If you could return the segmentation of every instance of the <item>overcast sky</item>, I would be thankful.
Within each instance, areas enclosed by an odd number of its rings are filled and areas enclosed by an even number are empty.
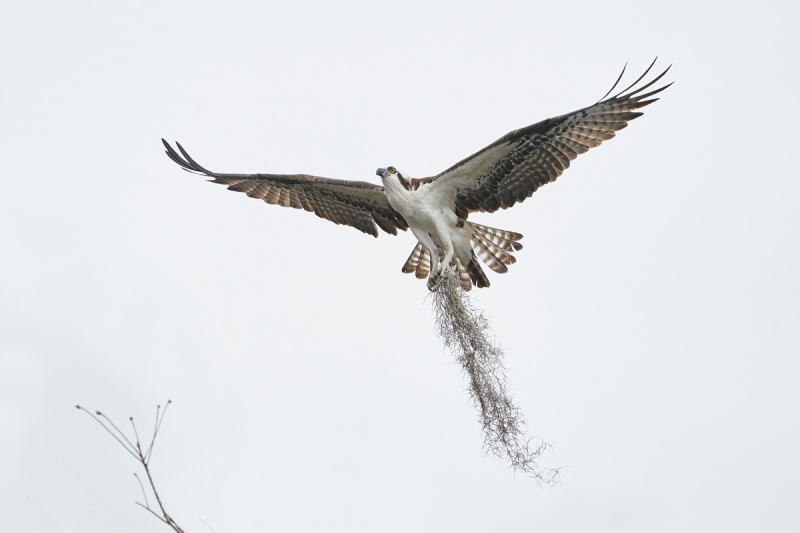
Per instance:
[[[131,414],[148,433],[157,404],[173,400],[151,464],[169,512],[188,531],[253,532],[799,531],[800,407],[800,182],[796,162],[800,3],[784,2],[448,2],[36,2],[6,1],[0,21],[0,168],[4,184],[0,202],[0,501],[2,529],[11,533],[168,531],[133,501],[140,499],[135,462],[74,404],[102,410],[122,424]],[[627,61],[632,82],[658,54],[674,86],[615,139],[578,159],[563,176],[511,210],[472,219],[526,235],[516,264],[504,276],[488,272],[493,287],[474,292],[505,351],[512,389],[533,433],[553,444],[541,466],[564,466],[561,485],[543,488],[481,452],[482,436],[459,369],[437,339],[425,283],[399,271],[415,242],[410,232],[376,239],[301,211],[266,205],[182,171],[164,155],[160,137],[180,141],[203,166],[223,172],[295,172],[378,182],[374,169],[393,164],[415,177],[431,176],[516,128],[593,103],[607,91]]]

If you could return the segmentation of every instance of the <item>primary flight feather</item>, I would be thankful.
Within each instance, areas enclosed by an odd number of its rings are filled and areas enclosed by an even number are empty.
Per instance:
[[[377,238],[379,229],[391,234],[410,228],[418,242],[401,270],[427,280],[429,289],[435,290],[447,266],[452,266],[460,275],[464,289],[469,290],[471,286],[488,287],[490,283],[478,261],[478,257],[497,273],[507,272],[507,266],[515,262],[514,251],[521,249],[521,234],[468,222],[468,215],[475,211],[492,212],[510,207],[530,197],[539,187],[556,179],[577,156],[609,139],[643,113],[638,110],[657,100],[654,96],[672,84],[650,89],[669,71],[669,67],[647,83],[641,83],[654,66],[655,60],[636,81],[614,96],[608,97],[622,79],[625,68],[610,91],[593,105],[510,132],[493,143],[435,176],[422,179],[410,178],[392,166],[378,169],[383,186],[361,181],[346,181],[300,174],[232,174],[211,172],[200,165],[176,142],[177,151],[162,138],[167,155],[185,170],[210,177],[212,181],[271,204],[304,209],[335,223],[348,225]]]

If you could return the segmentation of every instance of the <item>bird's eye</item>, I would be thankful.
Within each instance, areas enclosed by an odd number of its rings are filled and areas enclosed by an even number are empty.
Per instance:
[[[391,166],[387,169],[390,174],[395,174],[397,171],[395,167],[391,167]]]

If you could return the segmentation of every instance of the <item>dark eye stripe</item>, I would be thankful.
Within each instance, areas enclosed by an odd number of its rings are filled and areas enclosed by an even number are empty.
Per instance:
[[[401,175],[403,174],[397,173],[398,178],[401,184],[405,189],[409,191],[413,189],[413,185],[410,180],[406,179]]]

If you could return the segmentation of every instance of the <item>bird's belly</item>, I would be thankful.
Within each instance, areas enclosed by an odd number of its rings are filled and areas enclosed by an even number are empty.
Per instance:
[[[401,213],[411,226],[424,227],[435,227],[437,223],[442,216],[441,213],[433,213],[427,210],[421,209],[416,206],[414,206],[405,212],[401,212]]]
[[[439,209],[435,211],[415,209],[404,215],[412,231],[419,240],[425,244],[424,240],[419,238],[419,232],[425,232],[437,247],[443,251],[452,248],[455,254],[462,262],[469,261],[471,254],[470,231],[467,225],[457,217],[455,213],[447,209]]]
[[[471,256],[470,233],[469,229],[458,217],[452,208],[442,206],[448,204],[435,195],[424,194],[420,191],[413,195],[389,197],[390,203],[404,218],[408,223],[410,228],[420,242],[427,246],[425,235],[429,237],[435,246],[444,251],[452,247],[457,257],[463,261]]]

